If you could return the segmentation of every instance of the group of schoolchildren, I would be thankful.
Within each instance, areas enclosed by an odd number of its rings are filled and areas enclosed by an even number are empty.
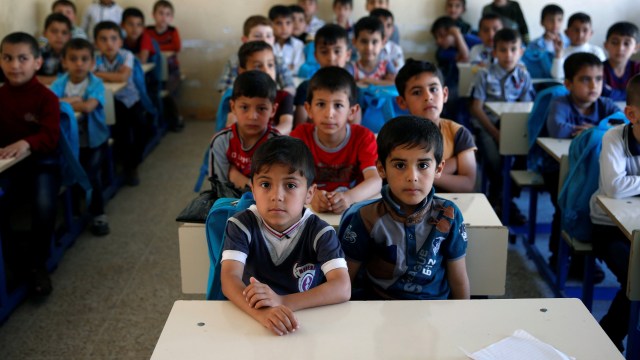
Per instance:
[[[333,1],[334,23],[325,24],[315,16],[317,0],[301,0],[294,6],[272,6],[268,17],[257,15],[246,20],[239,54],[228,62],[218,88],[231,94],[228,127],[216,134],[210,144],[210,180],[215,184],[253,192],[256,204],[228,220],[222,256],[222,289],[227,298],[276,334],[283,335],[298,329],[294,310],[356,299],[464,299],[470,296],[465,264],[466,230],[457,206],[436,196],[434,191],[473,192],[476,186],[476,149],[490,180],[489,198],[499,212],[501,190],[500,121],[485,105],[491,101],[534,101],[535,93],[532,79],[521,59],[526,48],[552,55],[550,72],[563,81],[570,94],[552,100],[546,125],[549,136],[570,139],[618,110],[614,103],[600,93],[615,94],[615,100],[627,100],[626,114],[631,124],[607,134],[603,147],[613,142],[615,149],[603,150],[603,162],[613,163],[602,171],[600,194],[629,196],[640,193],[634,182],[640,151],[635,123],[640,121],[638,90],[638,64],[629,59],[637,50],[638,28],[627,21],[614,24],[608,31],[605,46],[609,56],[588,42],[592,34],[590,18],[581,12],[570,17],[566,34],[562,33],[563,11],[558,5],[547,5],[542,12],[543,36],[531,42],[522,11],[516,1],[497,0],[484,7],[476,38],[463,18],[465,0],[446,0],[447,16],[437,19],[432,26],[438,67],[428,62],[403,58],[388,1],[366,1],[370,16],[351,22],[352,1]],[[619,349],[626,334],[629,304],[624,294],[627,267],[618,247],[625,248],[628,260],[629,243],[604,215],[593,219],[602,238],[593,240],[596,252],[610,266],[618,266],[615,272],[623,287],[601,324]],[[410,114],[388,120],[377,135],[358,124],[362,117],[357,88],[369,85],[396,84],[398,107]],[[480,65],[470,92],[471,129],[443,117],[445,104],[457,96],[457,61]],[[306,207],[316,212],[344,213],[356,209],[340,226],[339,236]],[[312,55],[320,69],[292,91],[292,79],[306,62],[305,54]],[[557,170],[549,188],[557,198]],[[613,232],[619,235],[614,243],[606,240]],[[313,52],[305,52],[305,43],[312,42]],[[519,213],[510,218],[523,221]]]
[[[157,1],[153,9],[156,25],[144,28],[142,11],[134,8],[123,10],[111,0],[103,0],[90,6],[81,28],[75,25],[76,6],[70,0],[58,0],[52,3],[52,13],[46,18],[41,43],[32,35],[22,32],[12,33],[4,37],[0,46],[2,75],[0,95],[0,159],[27,157],[0,175],[0,219],[5,258],[16,279],[24,279],[29,283],[31,292],[38,296],[47,296],[53,289],[45,266],[56,227],[57,201],[64,170],[69,165],[61,160],[63,135],[76,139],[77,160],[87,176],[92,190],[87,197],[91,232],[96,236],[106,236],[110,231],[104,203],[103,169],[107,168],[108,140],[113,137],[116,166],[121,167],[125,185],[136,186],[139,182],[137,168],[142,160],[144,150],[153,130],[150,117],[142,103],[142,96],[147,92],[145,80],[136,83],[134,76],[136,66],[147,61],[154,48],[151,41],[157,41],[162,51],[180,51],[180,42],[177,30],[170,25],[173,15],[173,4],[164,0]],[[125,87],[114,94],[115,124],[110,129],[105,116],[105,82],[125,83]],[[16,209],[26,198],[31,209],[31,231],[25,234],[17,229]],[[61,123],[62,103],[67,103],[73,116],[77,115],[77,134],[65,134],[65,125]],[[178,72],[177,60],[169,60],[169,71]]]

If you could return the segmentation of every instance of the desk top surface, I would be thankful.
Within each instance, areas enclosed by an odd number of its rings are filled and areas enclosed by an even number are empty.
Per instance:
[[[559,162],[563,155],[568,155],[571,142],[571,139],[560,139],[548,137],[540,137],[536,139],[537,144],[557,161]]]
[[[533,102],[486,102],[485,105],[494,113],[498,116],[502,116],[502,114],[507,113],[530,113],[533,106]]]
[[[436,196],[438,196],[453,201],[458,207],[462,213],[465,222],[468,226],[487,227],[499,227],[503,225],[483,193],[437,193]],[[316,213],[319,217],[330,225],[336,227],[340,224],[341,215],[329,213]]]
[[[614,222],[625,234],[630,241],[634,230],[640,230],[640,197],[633,197],[617,199],[607,197],[602,195],[598,195],[596,200]]]
[[[578,299],[519,299],[515,300],[431,301],[382,301],[350,302],[295,312],[302,327],[293,334],[281,337],[275,336],[228,301],[176,301],[154,351],[152,359],[259,358],[290,358],[329,359],[339,358],[352,359],[406,359],[410,358],[433,359],[468,359],[459,348],[474,352],[511,335],[516,329],[524,329],[542,341],[550,344],[568,355],[581,359],[622,359],[621,355],[592,316]]]
[[[8,169],[12,166],[18,163],[22,160],[30,155],[30,152],[26,152],[25,154],[19,157],[17,157],[6,159],[0,159],[0,173],[1,173]]]
[[[145,73],[146,73],[154,69],[155,68],[155,64],[153,63],[144,63],[146,64],[142,64],[142,68]]]
[[[126,83],[122,82],[123,83],[118,82],[114,83],[115,82],[104,82],[104,86],[108,89],[114,94],[123,89],[126,87]]]

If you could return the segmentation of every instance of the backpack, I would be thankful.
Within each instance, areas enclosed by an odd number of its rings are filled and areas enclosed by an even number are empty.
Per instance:
[[[145,79],[145,74],[141,64],[137,57],[134,57],[134,65],[132,71],[133,76],[132,79],[135,86],[139,93],[140,99],[141,104],[146,111],[153,116],[154,120],[154,124],[157,119],[157,111],[155,107],[148,94]]]
[[[92,188],[87,175],[79,161],[79,143],[78,126],[74,111],[70,104],[65,102],[60,102],[60,134],[59,146],[61,153],[61,170],[63,185],[68,186],[68,185],[79,184],[85,190],[88,202],[90,201]]]
[[[562,85],[557,85],[543,90],[538,93],[535,99],[532,110],[529,115],[527,124],[529,147],[529,152],[527,158],[528,168],[533,171],[540,172],[544,169],[552,169],[557,168],[557,162],[550,157],[544,150],[537,145],[536,141],[538,137],[548,136],[546,125],[547,117],[548,119],[550,105],[552,100],[558,97],[567,95],[570,92]]]
[[[297,76],[304,79],[309,79],[321,68],[317,61],[315,57],[315,45],[313,41],[305,45],[304,49],[305,61],[301,66],[298,71]]]
[[[221,269],[221,265],[220,261],[225,237],[225,232],[227,221],[233,215],[248,208],[255,203],[252,192],[244,193],[241,198],[220,198],[216,200],[207,217],[206,222],[206,235],[210,261],[210,266],[207,289],[206,300],[227,300],[222,292],[220,276]]]
[[[367,88],[359,89],[358,94],[359,103],[362,108],[362,116],[361,125],[369,129],[376,135],[385,123],[389,120],[399,115],[408,114],[407,111],[400,109],[396,102],[396,98],[398,95],[397,89],[391,85],[387,86],[369,85]]]
[[[561,221],[562,229],[568,233],[571,237],[581,242],[591,242],[590,198],[598,190],[600,169],[599,158],[602,146],[602,138],[607,131],[613,127],[609,125],[609,120],[622,120],[625,124],[629,122],[622,112],[617,112],[604,119],[596,126],[584,131],[571,142],[569,153],[569,171],[559,194],[558,203],[562,216]]]
[[[551,73],[551,69],[554,55],[550,52],[536,49],[527,48],[522,56],[521,60],[526,66],[527,70],[530,74],[532,78],[552,78]]]
[[[216,123],[215,134],[226,127],[228,113],[231,111],[230,101],[233,91],[232,87],[228,87],[221,97],[218,107],[216,115]]]

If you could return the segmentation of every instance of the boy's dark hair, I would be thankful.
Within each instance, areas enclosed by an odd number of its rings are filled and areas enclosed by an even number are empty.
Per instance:
[[[300,6],[296,4],[292,4],[294,5],[289,5],[289,9],[291,10],[292,14],[299,13],[305,14],[304,13],[304,9]]]
[[[376,17],[368,16],[362,18],[358,20],[354,27],[354,36],[357,40],[361,32],[366,31],[373,33],[377,32],[380,33],[382,38],[384,39],[385,33],[384,28],[384,24]]]
[[[380,8],[376,8],[371,11],[369,15],[373,17],[380,18],[388,19],[390,18],[393,22],[394,18],[393,15],[389,10]]]
[[[70,33],[72,29],[72,25],[70,20],[65,15],[58,13],[52,13],[46,17],[44,28],[46,32],[47,28],[48,29],[51,24],[56,23],[61,23],[67,26],[67,27]]]
[[[131,17],[138,18],[142,19],[143,25],[145,20],[144,15],[140,9],[133,7],[129,7],[124,10],[122,16],[121,22],[124,23],[127,19]]]
[[[502,18],[498,15],[494,13],[487,13],[483,15],[482,16],[479,21],[478,25],[478,29],[479,31],[481,27],[484,20],[485,21],[500,20],[502,24]]]
[[[606,37],[606,41],[613,35],[617,35],[621,36],[632,37],[637,43],[639,40],[639,31],[638,27],[634,24],[629,22],[617,22],[610,27],[607,32]]]
[[[407,82],[413,77],[426,72],[434,74],[439,80],[441,85],[444,87],[444,77],[441,71],[432,63],[426,61],[416,60],[410,57],[399,71],[395,79],[395,84],[400,96],[404,98]]]
[[[69,50],[88,50],[92,59],[94,58],[95,47],[87,40],[80,38],[74,38],[66,43],[62,51],[62,57],[64,58]]]
[[[72,1],[68,0],[58,0],[53,2],[51,7],[51,11],[54,11],[55,8],[59,6],[63,6],[70,7],[72,8],[74,13],[77,13],[77,10],[75,5]]]
[[[580,12],[574,14],[569,17],[567,27],[571,27],[571,26],[574,22],[587,23],[591,24],[591,20],[590,16],[584,13]]]
[[[513,29],[508,28],[504,28],[496,32],[494,36],[494,48],[497,48],[498,42],[503,42],[512,43],[517,41],[521,41],[522,39],[520,32]]]
[[[160,8],[169,8],[173,14],[175,12],[174,8],[171,2],[170,2],[166,0],[157,0],[153,7],[153,11],[154,13]]]
[[[311,104],[314,92],[318,90],[326,90],[332,93],[339,91],[346,91],[348,96],[350,106],[355,105],[357,100],[357,86],[353,77],[348,71],[342,68],[332,66],[330,67],[322,68],[316,72],[310,80],[306,101]]]
[[[351,0],[334,0],[332,6],[334,7],[337,5],[350,6],[352,9],[353,7],[353,1]]]
[[[238,50],[239,68],[246,69],[247,62],[249,57],[255,53],[266,50],[273,52],[273,48],[267,43],[263,41],[252,41],[244,43]],[[274,57],[275,60],[275,54]]]
[[[267,18],[261,15],[255,15],[248,17],[245,21],[243,25],[243,34],[246,38],[250,33],[253,28],[257,26],[272,26],[272,25],[271,21]]]
[[[94,41],[97,40],[98,36],[101,31],[108,30],[112,30],[116,32],[120,37],[122,40],[123,36],[120,26],[114,22],[110,21],[103,21],[95,25],[94,30]]]
[[[431,121],[412,115],[404,115],[392,119],[384,124],[377,137],[378,159],[385,167],[385,162],[390,153],[397,147],[408,148],[420,147],[429,152],[433,149],[436,165],[441,163],[443,156],[443,139],[439,128]]]
[[[456,0],[462,3],[463,7],[463,8],[466,12],[466,0]]]
[[[541,22],[543,22],[546,17],[549,16],[564,15],[564,13],[563,9],[559,6],[555,4],[550,4],[545,6],[542,10],[541,15]]]
[[[317,31],[314,39],[316,46],[320,46],[335,45],[339,41],[343,39],[348,46],[348,34],[344,28],[336,24],[326,24]]]
[[[455,20],[450,17],[446,16],[442,16],[437,19],[436,20],[432,25],[431,30],[432,35],[435,36],[436,32],[437,32],[441,29],[445,29],[447,30],[451,28],[456,26],[456,24]]]
[[[267,98],[273,104],[275,101],[277,90],[277,86],[273,79],[267,74],[261,71],[254,70],[244,72],[237,77],[234,82],[231,99],[235,100],[240,97],[257,98]]]
[[[636,106],[640,107],[640,74],[636,74],[636,75],[632,77],[629,81],[627,85],[626,90],[627,95],[626,104],[630,106]]]
[[[603,67],[603,63],[596,55],[589,53],[582,52],[578,52],[571,55],[565,59],[563,66],[564,71],[565,75],[565,79],[572,81],[577,73],[584,67],[591,67],[595,66],[599,67]]]
[[[291,9],[287,6],[281,5],[274,5],[269,11],[268,16],[271,21],[274,21],[279,18],[291,18],[293,13],[292,13]]]
[[[22,32],[15,32],[9,34],[5,36],[0,44],[0,52],[1,54],[4,44],[10,44],[15,45],[20,44],[24,44],[28,45],[33,56],[37,58],[41,56],[40,49],[37,41],[32,35]]]
[[[251,163],[250,178],[253,179],[254,175],[263,172],[268,172],[271,166],[278,164],[279,165],[289,166],[289,173],[292,174],[298,172],[307,179],[307,186],[310,187],[315,179],[315,164],[313,156],[306,144],[302,140],[287,136],[278,136],[269,139],[257,148],[252,158]]]

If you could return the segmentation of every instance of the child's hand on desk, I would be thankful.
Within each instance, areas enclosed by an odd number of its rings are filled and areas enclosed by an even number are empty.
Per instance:
[[[327,196],[327,192],[323,190],[315,191],[311,204],[312,208],[317,212],[327,212],[331,211],[331,204]]]
[[[74,96],[72,97],[65,97],[60,99],[61,102],[66,102],[70,104],[74,104],[75,103],[84,101],[82,97],[80,96]]]
[[[261,309],[259,315],[258,315],[260,323],[275,334],[279,336],[285,335],[291,332],[295,332],[299,327],[298,321],[292,310],[283,305],[279,305],[279,306]]]
[[[327,193],[327,198],[330,203],[330,211],[336,214],[340,214],[342,213],[351,206],[353,202],[351,198],[347,192],[341,191],[343,192],[335,192]]]
[[[577,125],[573,127],[574,132],[570,135],[573,137],[575,137],[582,133],[584,131],[593,127],[595,126],[591,124],[584,124],[582,125]]]
[[[24,140],[20,140],[3,148],[0,148],[0,159],[5,159],[19,157],[25,154],[31,148],[28,142]]]
[[[244,289],[243,294],[246,300],[252,308],[260,309],[266,307],[274,307],[283,305],[282,297],[274,292],[268,285],[260,282],[255,278],[251,276],[250,280],[250,284]]]

